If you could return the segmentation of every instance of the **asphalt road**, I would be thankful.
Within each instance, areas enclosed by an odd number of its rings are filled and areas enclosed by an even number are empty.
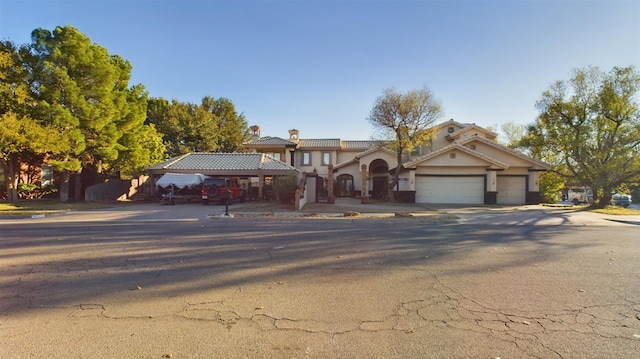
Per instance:
[[[30,219],[0,219],[0,358],[514,358],[636,358],[640,350],[640,226],[596,216],[543,210],[537,207],[449,209],[457,218],[442,221],[432,217],[366,219],[209,217],[221,207],[176,205],[131,207]]]

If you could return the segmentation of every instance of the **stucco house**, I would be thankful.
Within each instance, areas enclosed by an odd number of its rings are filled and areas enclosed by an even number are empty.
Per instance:
[[[337,139],[300,139],[300,130],[290,130],[288,139],[261,136],[259,126],[251,126],[252,139],[243,145],[249,152],[266,154],[309,175],[326,180],[314,186],[327,186],[327,177],[333,177],[333,192],[335,196],[352,196],[365,195],[376,199],[385,197],[392,169],[401,166],[400,179],[397,190],[409,193],[416,203],[504,204],[534,204],[539,202],[539,172],[551,169],[548,164],[496,143],[496,134],[475,124],[466,124],[451,120],[435,126],[436,133],[430,144],[421,147],[407,157],[403,163],[398,164],[394,153],[374,141],[352,141]]]

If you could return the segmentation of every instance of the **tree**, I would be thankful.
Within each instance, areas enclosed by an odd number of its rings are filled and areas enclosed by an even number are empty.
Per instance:
[[[83,167],[94,168],[99,172],[114,168],[122,152],[130,152],[134,149],[125,146],[137,142],[130,139],[133,133],[140,132],[146,117],[146,93],[141,85],[128,87],[132,65],[117,55],[110,55],[106,49],[94,43],[74,27],[57,27],[53,32],[43,29],[37,29],[32,32],[31,90],[37,103],[31,117],[61,133],[61,149],[52,153],[49,162],[55,169],[62,172],[61,201],[67,201],[69,172],[78,172]],[[78,184],[76,195],[80,195]]]
[[[573,78],[568,81],[558,81],[545,91],[537,104],[540,113],[535,124],[528,127],[527,132],[521,143],[528,147],[533,153],[554,166],[554,171],[565,176],[570,183],[591,186],[594,191],[595,205],[601,208],[609,203],[613,191],[622,185],[637,182],[640,178],[640,112],[638,104],[638,96],[640,92],[640,74],[632,67],[614,67],[610,72],[603,72],[596,67],[574,70]]]
[[[12,42],[0,42],[0,160],[6,177],[7,197],[10,202],[18,201],[18,194],[17,190],[20,171],[20,164],[25,157],[29,158],[34,157],[43,158],[35,154],[43,154],[47,148],[57,149],[59,142],[59,133],[53,129],[46,127],[29,117],[29,109],[33,104],[33,99],[30,94],[27,78],[28,72],[23,57],[26,49],[17,47]]]
[[[225,98],[214,99],[208,96],[203,98],[201,106],[219,119],[218,130],[218,151],[227,153],[236,152],[243,149],[242,144],[250,139],[250,134],[247,122],[243,114],[238,114],[233,103],[229,100]]]
[[[235,152],[242,148],[241,144],[249,139],[249,132],[247,123],[243,115],[237,113],[233,104],[230,100],[223,98],[216,99],[205,95],[200,105],[180,102],[174,99],[170,102],[162,98],[153,98],[149,99],[147,114],[147,124],[154,124],[157,129],[163,136],[163,140],[167,148],[168,155],[172,157],[191,152]]]
[[[417,90],[412,90],[405,94],[399,93],[392,88],[385,89],[383,96],[378,97],[368,119],[373,126],[381,132],[382,139],[389,143],[389,147],[396,152],[397,164],[388,188],[389,201],[395,202],[393,191],[399,180],[399,175],[405,154],[413,151],[415,147],[426,143],[434,136],[433,124],[443,115],[440,103],[427,87]]]

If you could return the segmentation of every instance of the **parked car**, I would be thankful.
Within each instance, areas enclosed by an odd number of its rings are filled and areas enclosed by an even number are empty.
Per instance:
[[[589,204],[593,203],[593,193],[590,187],[584,186],[579,187],[571,187],[568,191],[568,195],[567,199],[572,202],[576,205],[583,203],[587,203]]]
[[[632,203],[631,196],[627,194],[621,194],[615,193],[612,198],[611,203],[617,206],[627,207]]]
[[[228,199],[230,204],[235,200],[239,200],[240,202],[244,202],[246,197],[245,191],[239,186],[237,182],[229,178],[208,178],[204,180],[201,189],[201,197],[203,205],[208,205],[211,199],[223,203]]]

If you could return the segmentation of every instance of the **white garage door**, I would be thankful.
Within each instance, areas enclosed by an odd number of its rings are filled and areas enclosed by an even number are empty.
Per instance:
[[[480,204],[484,203],[484,190],[485,176],[479,176],[451,177],[445,176],[416,176],[416,203],[448,203],[471,204]]]
[[[525,204],[526,200],[526,177],[522,176],[497,176],[497,204]]]

